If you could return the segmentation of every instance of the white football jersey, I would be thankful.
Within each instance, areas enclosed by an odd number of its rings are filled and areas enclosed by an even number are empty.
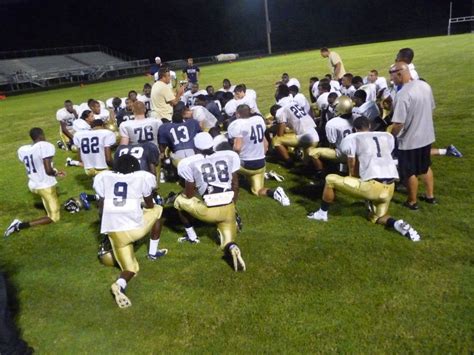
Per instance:
[[[257,94],[255,90],[246,88],[248,89],[246,89],[245,97],[243,98],[247,97],[247,99],[252,100],[256,102],[257,100]]]
[[[113,97],[106,100],[105,105],[107,109],[114,109],[113,105],[112,101],[113,102],[114,97]],[[126,107],[125,102],[125,100],[128,98],[121,98],[121,103],[119,107],[121,108],[125,108]]]
[[[103,213],[101,224],[101,233],[127,231],[143,227],[143,212],[141,206],[142,198],[152,195],[152,190],[156,188],[156,177],[150,173],[142,170],[128,174],[122,174],[110,171],[104,171],[95,176],[93,186],[97,194],[104,199]]]
[[[352,119],[345,119],[338,116],[333,118],[327,122],[325,130],[326,130],[326,135],[329,143],[334,144],[336,148],[337,155],[339,156],[340,152],[340,145],[343,139],[348,135],[352,133]]]
[[[344,87],[346,86],[341,86],[341,87],[340,91],[342,95],[349,96],[347,97],[353,98],[354,94],[356,90],[354,86],[352,85],[348,88]]]
[[[293,98],[294,101],[298,103],[298,105],[304,109],[307,113],[309,113],[311,109],[309,101],[306,98],[302,93],[297,93]]]
[[[375,102],[376,100],[377,91],[376,90],[376,85],[372,83],[368,83],[360,87],[359,89],[365,91],[367,95],[366,101],[371,101]]]
[[[341,151],[349,157],[357,157],[359,164],[359,173],[361,180],[366,181],[372,179],[399,179],[397,167],[392,157],[392,152],[394,148],[395,144],[394,138],[392,134],[385,132],[357,132],[348,136],[341,141]]]
[[[312,142],[318,142],[319,138],[318,134],[315,128],[316,126],[315,122],[304,109],[298,105],[296,101],[290,100],[282,107],[275,114],[277,123],[284,123],[292,129],[298,138],[300,138],[305,135],[310,135]],[[279,101],[280,103],[283,99]]]
[[[379,109],[375,103],[375,102],[371,101],[367,101],[364,103],[359,107],[353,107],[352,114],[353,112],[353,119],[358,118],[356,117],[364,116],[372,120],[380,116],[380,112]]]
[[[187,91],[182,95],[180,100],[185,103],[188,107],[192,108],[193,107],[197,96],[202,95],[208,96],[207,95],[207,91],[203,90],[200,90],[194,93],[193,95],[190,90],[188,91]]]
[[[232,174],[240,169],[240,160],[238,155],[233,151],[226,150],[215,152],[214,154],[207,156],[200,154],[185,158],[178,163],[178,175],[189,182],[194,182],[198,191],[201,196],[207,194],[218,193],[231,190],[232,186]]]
[[[329,104],[328,100],[329,92],[325,92],[318,96],[316,103],[320,110],[322,110],[327,109],[327,108]]]
[[[301,87],[300,83],[297,78],[290,78],[287,84],[286,84],[288,87],[293,86],[297,86],[299,90]]]
[[[77,132],[83,130],[89,130],[91,129],[90,125],[84,120],[82,119],[78,119],[73,121],[73,125],[72,127],[75,132]]]
[[[43,159],[53,157],[55,153],[55,147],[50,143],[45,141],[41,141],[36,143],[22,146],[18,150],[18,159],[24,164],[29,179],[28,186],[30,190],[48,188],[57,184],[57,182],[55,177],[46,174]]]
[[[141,143],[148,142],[158,145],[158,128],[162,125],[162,121],[158,119],[154,118],[148,118],[144,119],[138,119],[126,121],[121,124],[119,128],[120,134],[123,137],[128,137],[130,141],[129,144]]]
[[[230,88],[226,90],[227,89],[221,88],[217,91],[219,92],[229,92],[233,93],[235,88],[235,85],[231,85],[231,87]]]
[[[94,129],[90,130],[84,130],[76,132],[73,140],[75,145],[79,148],[82,161],[85,169],[89,169],[93,168],[98,169],[105,169],[107,166],[105,155],[105,147],[110,147],[116,143],[116,136],[112,131],[105,129]]]
[[[246,95],[242,99],[238,100],[234,99],[228,101],[224,108],[225,113],[230,117],[234,115],[239,105],[245,104],[249,106],[252,113],[256,113],[260,114],[260,112],[258,108],[255,100],[251,97]]]
[[[94,114],[94,118],[97,120],[101,120],[105,122],[106,121],[110,118],[110,113],[107,109],[103,108],[102,107],[99,114]]]
[[[72,133],[74,132],[73,125],[74,122],[77,118],[75,114],[68,111],[64,107],[60,109],[59,109],[56,114],[56,119],[61,122],[65,122],[67,130]],[[77,105],[73,105],[73,107],[76,111],[76,115],[79,107]]]
[[[193,116],[193,119],[197,120],[200,124],[203,129],[209,129],[216,126],[217,120],[217,118],[203,106],[195,106],[191,108]]]
[[[228,135],[230,139],[238,138],[242,138],[242,146],[239,154],[242,161],[248,161],[264,159],[265,155],[264,139],[265,139],[264,133],[266,128],[265,123],[262,117],[257,115],[246,119],[242,118],[234,121],[228,126]]]
[[[330,83],[331,88],[330,92],[340,92],[341,87],[340,83],[336,80],[331,80]]]
[[[313,97],[317,99],[319,96],[319,91],[318,87],[319,85],[319,81],[316,81],[313,85],[311,89],[311,90]]]
[[[91,110],[87,103],[88,102],[83,102],[85,103],[81,103],[78,107],[77,114],[78,112],[78,117],[81,117],[83,111],[84,112],[86,110]],[[102,109],[106,109],[106,106],[104,102],[100,100],[96,100],[99,102],[102,112]]]
[[[140,94],[137,96],[137,100],[144,103],[146,110],[151,110],[151,97],[146,97],[148,96]]]

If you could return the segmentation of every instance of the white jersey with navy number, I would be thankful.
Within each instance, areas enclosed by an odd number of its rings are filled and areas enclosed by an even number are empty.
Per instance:
[[[188,182],[194,182],[198,191],[201,196],[207,194],[218,193],[226,191],[231,191],[232,187],[232,174],[240,169],[240,159],[236,152],[228,150],[215,152],[211,155],[206,156],[199,154],[182,159],[178,165],[178,175]]]
[[[260,160],[265,158],[264,133],[266,128],[264,120],[261,116],[254,116],[244,119],[244,118],[233,121],[228,127],[228,135],[230,139],[241,138],[242,140],[242,145],[240,153],[239,153],[241,160],[246,161]]]
[[[145,119],[138,119],[126,121],[121,124],[119,128],[120,135],[123,137],[128,137],[130,141],[129,144],[141,143],[150,142],[156,145],[158,144],[158,128],[162,125],[162,121],[158,119],[154,118],[147,118]]]
[[[341,86],[340,93],[345,96],[347,96],[351,98],[353,98],[354,94],[356,90],[354,86],[352,85],[348,87],[348,88],[344,86]]]
[[[41,141],[36,143],[22,146],[18,150],[18,159],[24,164],[29,179],[28,186],[30,190],[37,189],[44,189],[56,185],[57,182],[55,177],[46,174],[46,172],[43,159],[53,157],[55,153],[55,147],[50,143],[45,141]]]
[[[187,106],[191,108],[193,107],[196,99],[198,95],[203,95],[207,96],[207,91],[203,90],[196,91],[198,92],[193,93],[190,91],[186,91],[181,97],[181,101],[185,103],[186,105]]]
[[[352,119],[346,119],[338,116],[331,119],[326,125],[326,135],[329,143],[335,145],[336,151],[340,152],[340,145],[343,139],[348,135],[352,133]]]
[[[385,132],[359,132],[350,135],[343,139],[341,143],[341,151],[350,158],[357,158],[359,162],[359,173],[361,180],[365,181],[373,179],[398,179],[399,176],[396,165],[392,157],[392,152],[394,148],[395,144],[394,138],[392,134]]]
[[[311,108],[310,105],[309,101],[306,98],[302,93],[297,93],[293,98],[293,100],[297,102],[299,106],[303,108],[307,113],[309,113]]]
[[[137,97],[137,100],[144,103],[145,107],[147,111],[151,110],[151,96],[149,97],[145,95],[141,94],[140,93]]]
[[[297,102],[293,100],[289,100],[291,101],[286,101],[286,104],[277,111],[275,116],[278,123],[284,123],[292,129],[298,138],[307,135],[311,136],[313,142],[318,142],[319,138],[318,134],[315,128],[316,126],[315,122],[303,108],[299,106]],[[278,101],[282,103],[282,100]]]
[[[77,111],[79,107],[76,105],[72,106],[76,112],[76,114],[70,112],[65,109],[67,108],[62,108],[58,110],[56,114],[56,118],[59,122],[63,122],[66,124],[66,128],[69,132],[73,133],[74,132],[73,125],[74,121],[78,118],[77,113]]]
[[[104,199],[103,210],[101,225],[101,233],[127,231],[143,227],[143,212],[141,206],[142,198],[151,195],[156,186],[156,177],[150,173],[145,171],[139,171],[128,174],[122,174],[110,171],[104,171],[95,176],[93,186],[97,194]]]
[[[73,125],[72,127],[75,132],[81,131],[84,130],[90,130],[91,128],[91,127],[85,120],[81,119],[78,119],[73,121]]]
[[[105,129],[94,129],[90,130],[85,130],[74,133],[74,144],[79,148],[82,161],[85,169],[89,169],[93,168],[98,169],[106,169],[107,165],[105,155],[105,147],[110,147],[116,143],[116,137],[113,131]]]
[[[112,98],[107,99],[105,103],[107,109],[111,109],[113,110],[114,108],[113,103],[113,99],[116,97],[112,97]],[[124,108],[126,107],[125,100],[128,98],[121,98],[121,105],[120,103],[119,108]]]

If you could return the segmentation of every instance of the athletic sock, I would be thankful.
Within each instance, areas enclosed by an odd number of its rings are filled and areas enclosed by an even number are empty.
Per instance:
[[[69,162],[69,165],[74,166],[80,166],[81,162],[80,164],[80,161],[76,160],[72,160],[72,158]]]
[[[151,255],[155,255],[157,252],[158,247],[159,243],[159,239],[153,240],[154,239],[150,239],[149,245],[149,249],[148,254]]]
[[[87,201],[91,202],[99,200],[98,199],[98,195],[95,195],[87,194]]]
[[[321,204],[320,210],[325,211],[323,212],[327,212],[329,210],[330,204],[327,202],[323,200]]]
[[[439,153],[439,155],[440,155],[442,156],[447,154],[447,149],[438,149]]]
[[[120,278],[116,280],[116,284],[118,284],[122,290],[126,290],[125,289],[127,286],[127,282],[124,278]]]
[[[193,227],[191,226],[192,227],[185,228],[186,233],[188,237],[191,241],[193,241],[197,239],[197,235]]]
[[[18,228],[19,230],[28,228],[30,227],[30,223],[28,222],[21,222],[18,226]]]
[[[274,192],[274,190],[270,189],[269,188],[266,192],[266,195],[271,198],[273,198]]]

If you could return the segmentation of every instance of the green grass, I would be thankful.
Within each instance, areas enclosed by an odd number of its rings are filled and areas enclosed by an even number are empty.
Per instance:
[[[434,157],[435,191],[440,204],[436,206],[421,205],[421,211],[414,212],[401,208],[404,194],[396,193],[389,212],[408,221],[423,235],[420,243],[411,243],[397,234],[366,222],[362,203],[340,195],[326,224],[307,220],[306,213],[320,206],[320,192],[309,186],[305,177],[287,172],[277,165],[269,165],[287,177],[282,185],[288,192],[293,204],[285,209],[272,200],[254,197],[242,188],[238,206],[244,221],[244,231],[237,237],[249,270],[245,273],[234,273],[221,258],[221,253],[213,238],[214,228],[205,226],[197,228],[203,242],[198,245],[180,245],[175,241],[181,232],[173,225],[173,214],[170,210],[160,245],[171,250],[166,258],[154,263],[145,260],[146,242],[136,250],[142,271],[127,290],[134,306],[124,311],[117,308],[108,291],[118,272],[97,263],[97,214],[95,209],[75,215],[63,213],[59,224],[26,230],[0,243],[0,259],[16,288],[20,307],[17,318],[25,339],[41,353],[129,353],[186,352],[205,353],[319,352],[396,353],[467,353],[473,351],[474,309],[472,162],[474,154],[472,142],[474,47],[472,34],[336,48],[349,72],[364,75],[373,67],[385,76],[399,48],[413,47],[418,73],[432,85],[436,101],[435,122],[438,147],[453,143],[466,155],[461,159]],[[56,141],[58,128],[54,113],[67,98],[79,103],[91,97],[102,99],[117,95],[122,97],[131,89],[140,90],[146,77],[129,79],[11,97],[0,103],[3,130],[0,140],[0,227],[5,228],[13,218],[32,219],[43,214],[33,207],[34,197],[27,189],[24,168],[17,160],[16,151],[20,145],[28,143],[28,129],[34,126],[43,126],[50,141]],[[201,82],[219,87],[224,77],[257,90],[259,107],[265,114],[272,103],[274,83],[284,71],[297,77],[305,88],[311,75],[323,76],[329,69],[317,51],[299,53],[204,67]],[[92,187],[79,168],[67,168],[68,177],[59,183],[61,201]],[[162,195],[177,189],[176,185],[168,183],[161,185]],[[64,151],[57,151],[56,165],[62,165],[67,155]]]

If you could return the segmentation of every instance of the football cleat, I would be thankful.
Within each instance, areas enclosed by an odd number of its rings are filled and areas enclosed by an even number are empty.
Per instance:
[[[73,165],[71,163],[72,159],[73,158],[68,157],[66,160],[65,166],[68,167]]]
[[[301,161],[303,161],[304,157],[304,151],[300,148],[296,148],[294,151],[294,153],[296,160]]]
[[[147,258],[152,261],[154,261],[168,254],[168,249],[158,249],[156,253],[157,254],[151,255],[153,254],[147,254]]]
[[[282,205],[284,206],[288,206],[290,205],[290,201],[288,197],[284,191],[283,188],[279,187],[274,191],[273,196],[273,198],[277,201]]]
[[[406,237],[412,241],[415,242],[422,240],[420,236],[416,230],[412,228],[410,224],[400,219],[395,222],[394,227],[401,235]]]
[[[192,240],[186,235],[185,236],[178,238],[177,242],[182,243],[188,242],[192,244],[198,244],[200,243],[200,239],[197,237],[196,239]]]
[[[20,220],[16,219],[14,219],[5,231],[4,234],[4,238],[5,238],[9,237],[12,233],[21,231],[20,230],[19,227],[20,223],[22,223]]]
[[[55,143],[57,143],[58,148],[63,150],[67,150],[67,148],[64,143],[60,140],[59,140]]]
[[[463,157],[463,155],[454,145],[450,145],[446,148],[447,150],[446,155],[449,156],[451,156],[459,158]]]
[[[114,297],[116,302],[120,309],[121,308],[126,308],[132,306],[131,302],[127,296],[125,295],[124,291],[118,284],[114,282],[111,286],[111,292]]]
[[[277,182],[281,182],[285,180],[285,178],[281,175],[280,175],[273,170],[272,170],[268,172],[268,176],[271,178],[275,179]]]
[[[307,215],[307,218],[317,220],[326,222],[328,221],[328,217],[327,212],[323,211],[320,208],[318,211],[312,212]]]
[[[83,207],[85,210],[89,210],[90,208],[90,202],[88,201],[87,194],[85,192],[81,192],[79,196]]]
[[[156,205],[163,206],[164,202],[162,197],[158,194],[155,194],[157,195],[153,197],[154,202]]]
[[[240,248],[235,244],[232,244],[229,248],[229,252],[232,257],[233,261],[234,271],[239,271],[240,268],[242,271],[246,271],[246,266],[241,254]]]

